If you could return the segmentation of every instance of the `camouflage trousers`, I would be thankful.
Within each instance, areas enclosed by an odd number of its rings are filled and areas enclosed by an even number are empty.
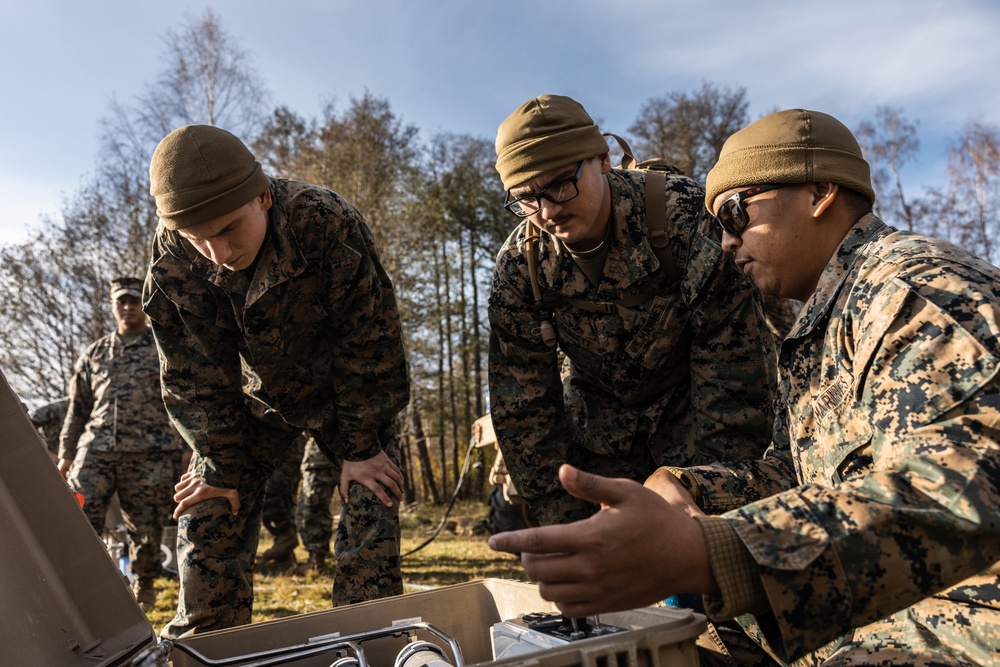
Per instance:
[[[178,522],[177,556],[180,586],[176,616],[161,631],[161,637],[170,639],[251,623],[253,602],[253,568],[258,545],[264,502],[264,490],[270,471],[262,469],[260,474],[244,474],[246,484],[239,489],[240,511],[234,516],[226,499],[215,498],[199,503],[185,512]],[[369,489],[352,483],[348,502],[343,506],[336,544],[337,558],[332,597],[334,607],[403,593],[401,567],[398,507],[385,507]],[[386,447],[387,454],[395,461],[399,459],[398,447]]]
[[[301,464],[301,487],[297,502],[296,523],[303,546],[309,554],[329,555],[332,535],[333,516],[330,508],[334,492],[339,482],[340,466],[332,464],[321,452],[315,440],[310,438],[306,445]]]
[[[94,530],[101,534],[105,527],[105,518],[113,495],[117,492],[126,529],[129,555],[132,573],[138,579],[159,577],[162,572],[161,540],[163,526],[172,524],[173,488],[181,473],[181,452],[133,452],[123,453],[92,451],[86,448],[78,450],[68,474],[70,488],[84,495],[85,503],[83,509]]]
[[[305,549],[311,554],[330,555],[330,543],[333,536],[333,518],[330,507],[335,489],[339,483],[340,466],[332,463],[322,452],[314,437],[299,437],[290,447],[287,455],[273,473],[267,483],[263,512],[263,525],[274,537],[295,527]]]
[[[303,458],[306,442],[314,440],[303,434],[294,440],[268,479],[265,489],[265,496],[262,517],[263,526],[275,537],[295,527],[296,498],[298,494],[301,478],[300,465]]]

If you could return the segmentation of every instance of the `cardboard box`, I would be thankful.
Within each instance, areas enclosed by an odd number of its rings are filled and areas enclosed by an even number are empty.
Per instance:
[[[441,649],[414,658],[406,667],[462,667],[488,664],[498,667],[686,667],[698,664],[694,641],[704,628],[704,617],[687,610],[654,607],[600,616],[600,622],[626,628],[627,632],[586,639],[554,648],[493,660],[492,625],[530,613],[555,610],[539,596],[536,586],[519,582],[489,579],[214,632],[158,646],[174,667],[236,666],[286,664],[295,667],[327,667],[341,657],[360,667],[394,667],[398,654],[413,641],[426,641]],[[154,630],[135,602],[129,587],[48,456],[43,442],[29,421],[25,410],[0,372],[0,529],[0,643],[4,647],[2,663],[22,667],[96,667],[130,665],[134,658],[158,644]]]

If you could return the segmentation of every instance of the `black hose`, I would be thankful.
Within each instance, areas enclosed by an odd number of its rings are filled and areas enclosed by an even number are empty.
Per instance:
[[[453,508],[466,475],[471,466],[471,457],[472,451],[475,447],[475,441],[471,440],[466,455],[463,467],[455,488],[443,517],[433,532],[423,543],[401,555],[402,559],[422,549],[432,542],[439,534],[444,527],[448,517]]]

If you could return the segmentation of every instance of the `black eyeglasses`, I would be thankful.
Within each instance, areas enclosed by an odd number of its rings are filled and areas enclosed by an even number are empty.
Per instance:
[[[731,236],[738,237],[745,230],[749,223],[749,218],[743,206],[744,202],[748,199],[763,193],[785,187],[790,184],[767,184],[756,186],[734,194],[723,202],[716,216],[723,230]]]
[[[555,204],[565,203],[575,198],[579,194],[578,183],[586,160],[582,160],[574,176],[552,183],[538,193],[526,194],[511,200],[510,191],[507,192],[503,206],[512,213],[520,217],[527,217],[539,211],[541,207],[541,199],[545,199]]]

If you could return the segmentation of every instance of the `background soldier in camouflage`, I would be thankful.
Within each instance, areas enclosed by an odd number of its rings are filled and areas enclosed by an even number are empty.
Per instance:
[[[584,518],[597,507],[570,496],[558,485],[557,468],[565,461],[593,472],[642,480],[663,464],[681,465],[760,455],[770,438],[773,379],[773,344],[764,323],[759,295],[721,251],[718,230],[703,209],[703,189],[686,176],[668,174],[665,189],[667,266],[663,266],[650,240],[650,223],[660,216],[646,211],[646,173],[611,168],[606,139],[580,104],[567,97],[544,95],[525,102],[500,125],[496,138],[497,168],[507,192],[507,209],[527,219],[518,225],[499,252],[489,303],[491,330],[489,373],[492,420],[513,482],[542,524]],[[535,306],[526,242],[540,231],[537,275],[544,305]],[[537,308],[551,309],[558,346],[544,343]],[[561,378],[557,349],[567,356]]]
[[[29,413],[30,420],[42,436],[45,441],[47,449],[54,463],[58,463],[59,439],[65,416],[68,410],[69,398],[65,397],[41,406]]]
[[[331,508],[333,493],[339,477],[339,467],[334,467],[320,449],[314,438],[304,433],[293,442],[284,459],[272,474],[266,485],[263,509],[263,525],[274,537],[274,544],[260,555],[257,564],[257,571],[287,572],[292,570],[299,575],[310,571],[325,572],[330,554],[333,519]],[[298,546],[300,537],[309,557],[305,563],[297,565],[293,550]]]
[[[308,554],[308,561],[298,569],[299,574],[311,570],[321,573],[326,571],[330,552],[330,542],[333,535],[333,517],[331,511],[331,503],[339,476],[338,466],[333,465],[322,453],[315,439],[311,438],[306,442],[304,455],[301,462],[301,485],[297,505],[296,522],[303,546]],[[346,526],[342,529],[338,526],[335,551],[349,548],[350,541]]]
[[[342,464],[340,488],[345,501],[341,524],[349,528],[350,548],[339,552],[333,592],[335,603],[349,603],[402,593],[396,500],[402,497],[395,418],[407,401],[409,387],[398,311],[392,285],[380,263],[372,236],[359,212],[334,192],[304,183],[268,178],[245,145],[229,132],[211,126],[191,125],[176,130],[160,141],[150,164],[151,189],[160,219],[143,296],[161,356],[164,399],[171,418],[195,452],[191,467],[176,488],[180,590],[177,615],[161,632],[165,638],[249,623],[253,604],[252,569],[258,541],[264,485],[292,441],[306,429],[315,435],[325,454]]]
[[[290,571],[298,564],[293,551],[299,543],[295,520],[296,502],[301,479],[300,466],[308,433],[302,433],[294,440],[266,483],[262,512],[262,525],[270,532],[274,539],[273,545],[259,556],[255,567],[256,571],[275,573]]]
[[[829,115],[797,109],[770,114],[730,137],[708,178],[706,202],[725,228],[724,246],[765,293],[805,300],[802,313],[779,353],[780,390],[787,427],[775,429],[775,441],[763,460],[659,471],[642,487],[626,480],[608,480],[564,468],[563,480],[573,492],[608,504],[610,510],[564,530],[495,536],[495,548],[535,551],[524,558],[526,570],[566,612],[576,615],[645,604],[679,590],[705,592],[705,607],[713,618],[737,618],[774,658],[826,665],[995,665],[1000,657],[1000,397],[1000,270],[950,244],[890,228],[870,213],[874,197],[867,164],[851,131]],[[703,654],[702,664],[734,664],[727,656]]]
[[[126,528],[129,556],[137,600],[143,611],[151,611],[155,604],[154,579],[161,575],[161,542],[163,525],[171,521],[172,489],[179,476],[183,446],[167,417],[160,394],[158,357],[153,337],[147,327],[140,299],[143,281],[125,276],[111,281],[111,308],[118,330],[90,345],[78,360],[70,381],[68,411],[60,434],[59,467],[71,487],[85,497],[84,511],[95,531],[102,533],[111,497],[117,492]]]

